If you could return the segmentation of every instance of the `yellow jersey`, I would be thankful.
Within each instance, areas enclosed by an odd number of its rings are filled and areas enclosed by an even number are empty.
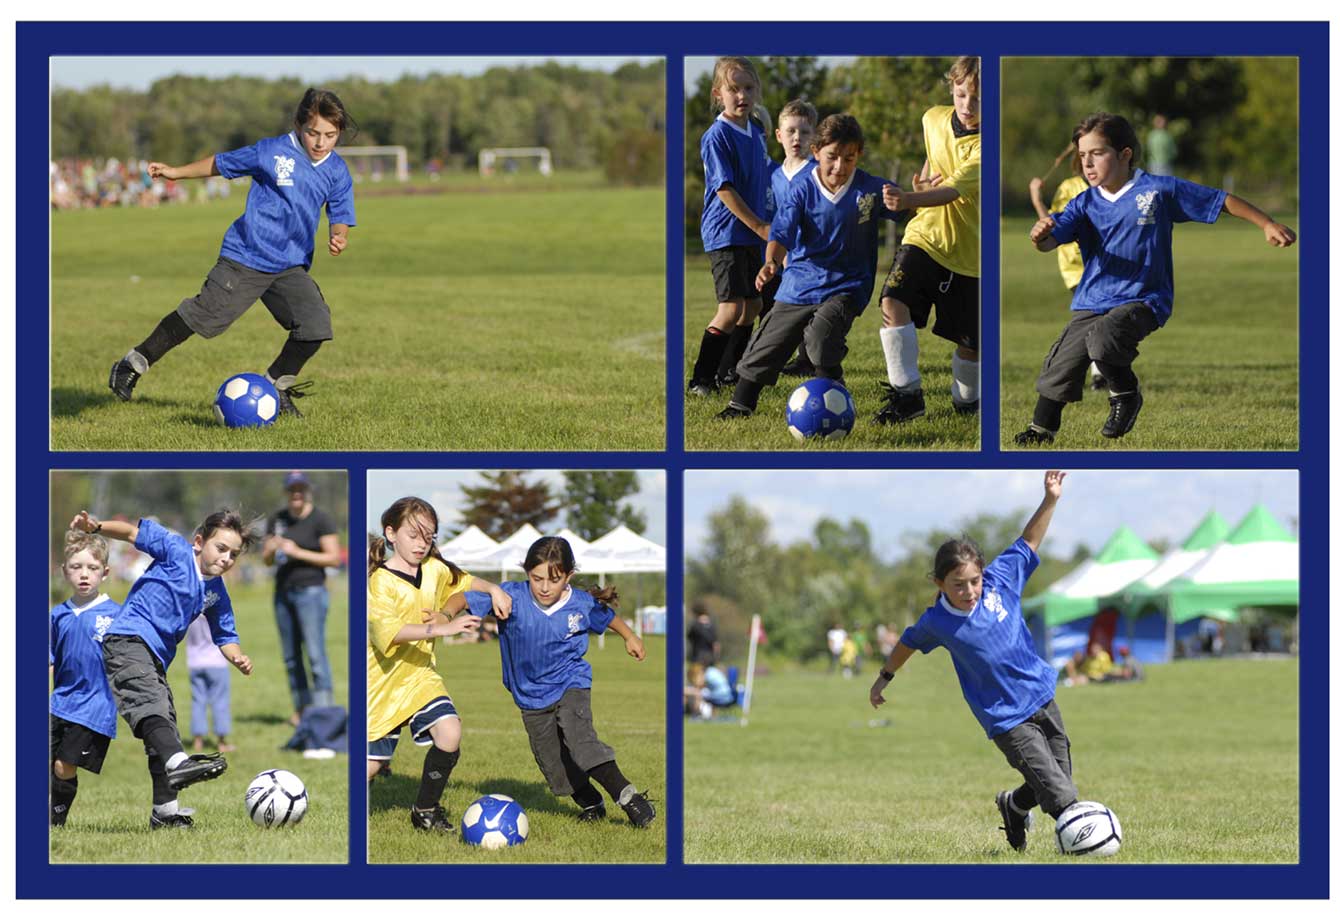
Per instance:
[[[1079,284],[1083,271],[1083,262],[1078,242],[1072,242],[1057,247],[1058,268],[1066,288],[1072,290]],[[1087,180],[1082,175],[1066,178],[1058,187],[1051,202],[1050,210],[1053,214],[1062,212],[1070,201],[1089,187]]]
[[[969,277],[979,277],[980,197],[981,140],[979,131],[955,135],[953,106],[937,106],[926,112],[922,120],[925,147],[931,173],[942,176],[941,188],[955,188],[960,196],[946,205],[920,208],[907,227],[902,242],[925,251],[939,265],[957,274]]]
[[[440,560],[430,557],[421,564],[417,586],[389,569],[379,567],[368,579],[367,738],[371,741],[386,736],[434,698],[447,694],[445,685],[437,670],[434,638],[392,644],[393,639],[404,625],[423,623],[424,610],[442,610],[450,597],[471,588],[473,578],[467,574],[453,584],[450,569]]]

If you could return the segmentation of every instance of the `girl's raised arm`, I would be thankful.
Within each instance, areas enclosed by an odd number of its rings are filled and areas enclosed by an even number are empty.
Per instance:
[[[1296,235],[1292,229],[1285,225],[1276,221],[1267,214],[1247,201],[1232,194],[1228,194],[1225,199],[1223,209],[1233,216],[1249,221],[1262,230],[1268,243],[1275,247],[1289,247],[1296,241]]]
[[[1054,470],[1050,470],[1045,473],[1044,484],[1045,493],[1042,502],[1023,529],[1022,537],[1036,554],[1048,529],[1053,512],[1062,492],[1062,483],[1067,473]]]
[[[133,544],[136,540],[138,535],[138,528],[137,524],[121,521],[101,521],[85,510],[81,510],[70,523],[69,528],[92,534],[100,534],[107,537],[129,542]]]
[[[159,162],[150,162],[147,167],[151,177],[156,178],[160,177],[172,180],[203,178],[220,175],[215,163],[215,156],[210,156],[187,165],[175,167]]]

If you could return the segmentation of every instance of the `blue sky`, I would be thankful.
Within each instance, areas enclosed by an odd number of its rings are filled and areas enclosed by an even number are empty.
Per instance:
[[[768,515],[773,539],[784,544],[811,537],[814,523],[824,515],[844,521],[859,517],[870,526],[877,551],[887,560],[895,560],[902,534],[940,527],[950,528],[981,512],[1002,513],[1035,509],[1042,496],[1043,470],[685,470],[685,555],[695,555],[707,532],[707,518],[737,493]],[[1232,527],[1259,501],[1289,530],[1299,508],[1297,472],[1269,470],[1079,470],[1069,474],[1047,538],[1051,551],[1066,556],[1081,542],[1096,550],[1123,523],[1144,539],[1181,543],[1208,511],[1216,508]]]
[[[316,84],[357,74],[375,81],[392,81],[405,74],[418,75],[434,72],[470,75],[478,74],[494,66],[536,65],[552,59],[588,69],[611,71],[632,60],[651,61],[654,57],[400,57],[396,56],[352,57],[326,55],[307,57],[294,56],[276,57],[51,57],[51,80],[53,87],[79,89],[110,82],[114,86],[144,91],[157,79],[177,74],[213,77],[242,75],[272,78],[295,76]]]
[[[459,521],[453,509],[461,499],[460,486],[483,484],[476,470],[376,470],[368,470],[365,524],[369,532],[377,532],[381,513],[396,500],[406,495],[418,495],[434,506],[444,527],[456,528]],[[640,470],[638,474],[641,490],[627,500],[646,515],[648,526],[643,535],[663,546],[666,540],[666,473],[661,470]],[[541,479],[550,483],[552,493],[561,494],[563,483],[561,470],[529,470],[526,478],[531,481]],[[556,531],[567,524],[561,513],[551,528]]]

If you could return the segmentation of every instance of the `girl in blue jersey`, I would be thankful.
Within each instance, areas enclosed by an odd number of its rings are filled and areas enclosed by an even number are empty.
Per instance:
[[[745,57],[722,57],[715,64],[711,93],[714,107],[722,111],[699,141],[706,179],[700,229],[702,244],[710,259],[718,303],[716,312],[703,335],[688,386],[688,394],[707,396],[719,389],[718,369],[733,366],[747,344],[762,303],[753,282],[762,261],[758,245],[768,239],[769,227],[765,218],[770,171],[764,130],[750,116],[766,113],[758,104],[762,84],[752,63]]]
[[[592,669],[585,659],[588,632],[603,633],[608,627],[623,639],[628,654],[641,662],[645,657],[643,642],[611,608],[618,605],[617,591],[611,586],[587,592],[569,584],[577,565],[570,544],[561,537],[545,537],[530,546],[523,564],[528,581],[500,584],[512,601],[510,614],[498,616],[503,682],[520,709],[534,757],[555,796],[570,796],[582,809],[577,819],[591,821],[606,817],[605,801],[590,780],[601,785],[637,828],[647,827],[656,815],[652,805],[619,770],[613,750],[596,736],[591,709]]]
[[[766,259],[754,282],[761,290],[788,260],[774,305],[737,365],[738,380],[731,401],[717,417],[727,419],[752,415],[763,387],[773,385],[790,354],[801,344],[818,377],[842,380],[841,364],[847,352],[846,337],[851,325],[867,306],[873,289],[879,242],[879,221],[902,216],[885,207],[881,190],[892,183],[856,168],[864,147],[863,133],[855,117],[844,114],[828,116],[818,127],[810,147],[817,164],[797,179],[779,207],[771,227]]]
[[[1018,852],[1026,848],[1032,808],[1037,806],[1054,818],[1079,799],[1071,777],[1070,745],[1054,696],[1057,674],[1036,652],[1019,604],[1025,583],[1040,562],[1037,553],[1062,492],[1065,472],[1045,472],[1044,498],[1016,541],[987,566],[977,545],[967,538],[949,540],[937,550],[932,578],[940,592],[935,603],[898,639],[870,691],[870,702],[876,709],[885,703],[884,691],[899,670],[917,650],[926,654],[943,645],[950,653],[966,702],[985,731],[1025,781],[1017,789],[998,793],[996,803],[1009,844]]]
[[[154,787],[150,828],[191,827],[192,819],[178,807],[177,793],[181,788],[222,775],[228,766],[221,754],[185,754],[179,733],[173,697],[165,673],[194,618],[205,615],[215,643],[225,658],[245,676],[252,672],[252,662],[240,647],[231,602],[222,577],[257,538],[236,511],[220,510],[208,516],[189,541],[146,517],[135,524],[117,520],[102,521],[83,510],[71,521],[70,529],[129,542],[155,560],[131,588],[118,615],[107,628],[102,641],[103,666],[116,708],[145,748]]]
[[[1017,444],[1027,446],[1052,443],[1059,428],[1064,404],[1082,400],[1085,368],[1092,360],[1108,383],[1110,413],[1100,433],[1107,438],[1120,438],[1131,431],[1144,402],[1133,366],[1139,342],[1169,321],[1173,304],[1172,226],[1187,221],[1214,223],[1223,211],[1259,226],[1269,246],[1288,247],[1297,239],[1293,231],[1238,196],[1169,176],[1156,176],[1136,168],[1141,145],[1126,118],[1102,112],[1088,116],[1075,129],[1072,137],[1089,188],[1071,200],[1063,212],[1038,219],[1029,234],[1036,250],[1047,253],[1068,242],[1078,242],[1085,267],[1071,305],[1072,317],[1045,360],[1036,385],[1038,399],[1031,424],[1014,438]]]
[[[50,826],[64,826],[78,789],[78,768],[99,774],[112,738],[116,735],[116,710],[102,665],[101,640],[121,607],[99,588],[109,571],[107,542],[99,536],[73,531],[66,533],[62,574],[74,591],[71,597],[51,610],[49,660],[53,687],[50,699],[50,749],[51,753]]]
[[[352,181],[348,168],[333,148],[354,122],[337,96],[328,90],[308,89],[296,110],[291,132],[178,167],[157,162],[149,163],[149,175],[175,180],[221,175],[229,179],[250,175],[252,182],[245,210],[225,234],[219,258],[197,296],[187,299],[161,320],[150,335],[113,365],[108,385],[120,400],[129,401],[139,378],[169,351],[195,334],[208,339],[222,333],[259,298],[289,336],[265,374],[278,390],[280,412],[300,416],[292,400],[304,394],[295,377],[324,341],[332,338],[330,310],[310,273],[315,235],[323,206],[329,219],[329,255],[338,256],[347,248],[349,228],[355,224]]]

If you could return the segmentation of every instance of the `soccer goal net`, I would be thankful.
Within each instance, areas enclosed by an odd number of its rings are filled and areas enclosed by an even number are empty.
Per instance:
[[[396,145],[394,146],[355,146],[338,148],[339,154],[346,162],[355,181],[380,182],[388,178],[401,182],[407,182],[409,178],[407,147]]]
[[[482,176],[493,175],[500,171],[507,174],[519,172],[523,166],[533,162],[535,170],[541,175],[548,176],[553,172],[551,152],[548,147],[528,147],[526,148],[482,148],[479,152],[479,171]]]

